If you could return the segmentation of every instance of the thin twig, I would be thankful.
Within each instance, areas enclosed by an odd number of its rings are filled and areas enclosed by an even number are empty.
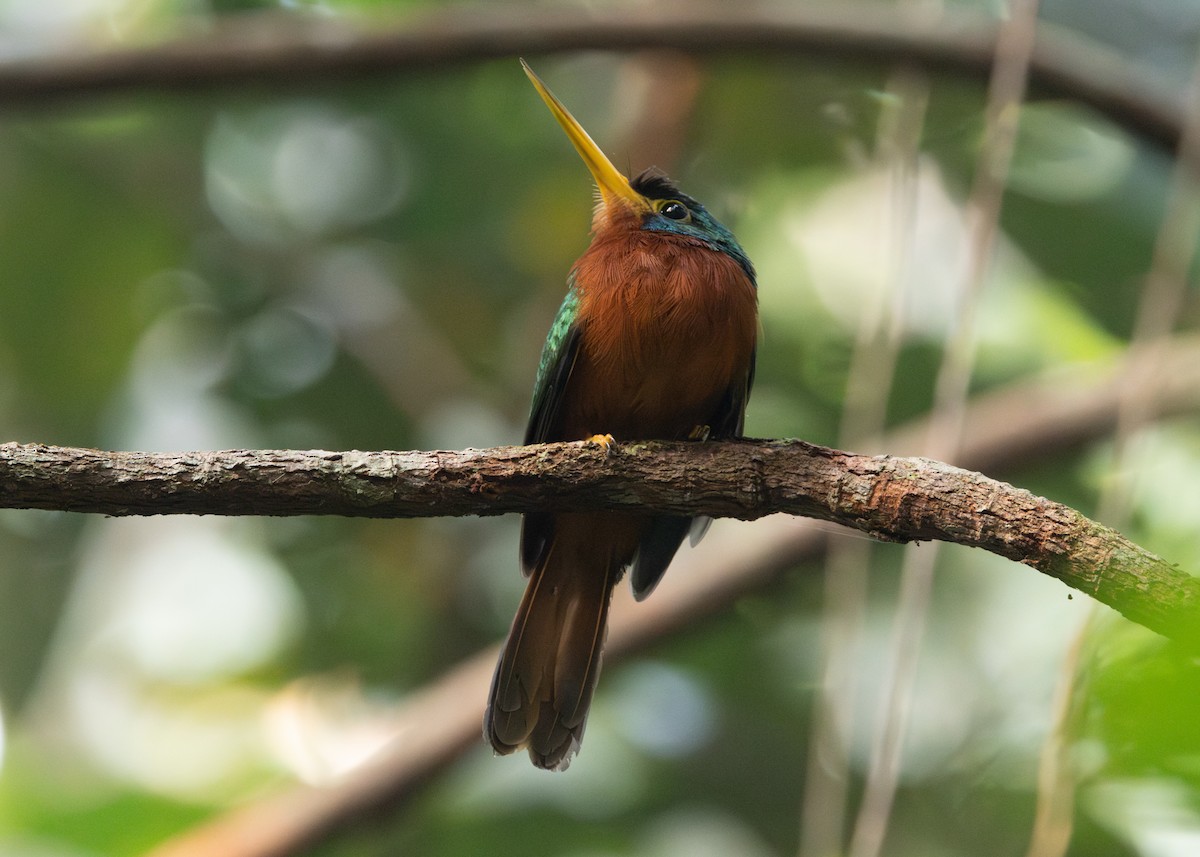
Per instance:
[[[887,274],[861,314],[848,372],[839,437],[840,446],[865,445],[871,452],[881,448],[896,367],[903,340],[904,309],[912,272],[911,260],[917,211],[919,148],[929,93],[928,79],[908,67],[894,71],[880,120],[875,169],[887,169],[890,203],[886,242]],[[854,739],[857,686],[854,660],[865,624],[872,542],[861,538],[831,539],[825,561],[819,658],[821,679],[813,703],[800,825],[799,857],[824,857],[845,852],[845,822],[851,777],[848,749]]]
[[[1123,527],[1131,516],[1137,488],[1136,444],[1156,418],[1154,397],[1145,391],[1144,379],[1170,369],[1156,363],[1161,351],[1156,346],[1175,326],[1189,286],[1189,276],[1200,239],[1200,224],[1197,219],[1200,184],[1196,168],[1200,151],[1200,57],[1193,66],[1187,106],[1186,121],[1148,271],[1139,298],[1129,349],[1132,357],[1149,356],[1129,361],[1131,371],[1122,385],[1113,445],[1112,464],[1098,504],[1097,517],[1113,526]],[[1074,719],[1091,664],[1085,656],[1103,625],[1094,609],[1081,622],[1061,668],[1049,730],[1041,748],[1035,818],[1026,857],[1063,857],[1070,845],[1074,822],[1077,775],[1070,756]]]
[[[949,332],[937,378],[925,454],[953,460],[961,449],[970,382],[976,358],[976,313],[992,267],[1003,193],[1015,148],[1020,104],[1024,97],[1036,38],[1038,0],[1014,0],[1008,20],[1000,32],[989,90],[986,133],[966,211],[970,230],[969,269],[957,296],[956,318]],[[876,857],[882,849],[899,780],[903,746],[911,713],[918,663],[932,595],[939,545],[920,551],[910,546],[905,552],[889,659],[863,799],[849,846],[850,857]]]

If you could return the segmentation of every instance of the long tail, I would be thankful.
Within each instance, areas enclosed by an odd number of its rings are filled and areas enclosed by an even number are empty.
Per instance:
[[[554,540],[532,573],[493,678],[484,724],[484,733],[497,754],[508,754],[525,747],[536,767],[563,771],[579,748],[600,666],[611,593],[628,562],[605,535],[613,535],[581,521],[566,521],[575,516],[560,516]]]

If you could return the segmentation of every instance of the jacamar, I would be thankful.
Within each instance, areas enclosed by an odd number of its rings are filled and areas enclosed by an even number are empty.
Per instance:
[[[757,290],[754,268],[733,235],[700,204],[659,173],[649,169],[630,181],[619,172],[564,106],[522,60],[525,72],[584,160],[600,192],[592,221],[592,242],[569,272],[568,290],[542,351],[524,443],[591,439],[604,444],[632,440],[720,439],[740,436],[754,375],[757,331]],[[599,670],[611,592],[628,568],[637,600],[652,592],[689,530],[702,534],[706,519],[622,512],[558,513],[542,510],[523,517],[520,559],[529,582],[495,673],[485,716],[485,735],[499,755],[526,747],[536,767],[564,770],[578,749]]]

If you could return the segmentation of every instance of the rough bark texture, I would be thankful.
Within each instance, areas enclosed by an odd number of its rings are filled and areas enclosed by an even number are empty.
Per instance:
[[[177,453],[110,452],[13,443],[0,445],[0,507],[51,509],[119,515],[196,514],[397,517],[488,515],[551,507],[564,511],[612,508],[752,519],[780,512],[838,522],[891,541],[940,540],[980,548],[1031,566],[1121,611],[1129,618],[1193,648],[1200,648],[1200,581],[1068,507],[982,475],[928,459],[859,455],[792,440],[707,443],[620,443],[608,451],[580,442],[478,450],[418,452],[234,451]]]

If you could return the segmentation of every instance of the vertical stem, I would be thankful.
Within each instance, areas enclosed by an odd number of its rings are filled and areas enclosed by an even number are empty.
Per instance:
[[[1177,152],[1164,213],[1156,239],[1133,326],[1125,374],[1120,387],[1109,480],[1100,494],[1097,518],[1112,527],[1121,528],[1129,521],[1135,489],[1135,473],[1130,464],[1138,437],[1156,416],[1147,380],[1158,376],[1162,366],[1155,345],[1172,331],[1188,290],[1188,274],[1200,243],[1200,178],[1197,174],[1197,159],[1200,154],[1200,55],[1193,66],[1183,130]],[[1050,730],[1042,746],[1039,764],[1037,807],[1027,857],[1061,857],[1066,853],[1073,829],[1076,783],[1069,757],[1072,704],[1081,686],[1083,650],[1096,625],[1094,607],[1082,624],[1060,670]]]
[[[1141,295],[1129,346],[1131,370],[1122,387],[1114,442],[1113,481],[1102,494],[1098,518],[1111,526],[1120,527],[1128,518],[1134,487],[1127,466],[1130,450],[1142,428],[1154,419],[1152,401],[1145,382],[1147,373],[1157,373],[1159,360],[1138,360],[1139,356],[1153,358],[1156,342],[1172,331],[1187,292],[1189,271],[1200,244],[1200,179],[1196,160],[1200,155],[1200,62],[1199,58],[1193,68],[1184,124],[1164,212]]]
[[[861,318],[849,369],[839,443],[843,447],[877,448],[886,425],[886,413],[902,336],[902,309],[911,274],[912,232],[916,216],[917,158],[928,95],[926,79],[907,69],[897,70],[889,85],[890,105],[881,116],[877,160],[884,161],[890,172],[889,276],[880,281],[880,292]],[[854,656],[864,623],[872,542],[859,538],[834,538],[830,543],[825,568],[820,660],[822,679],[814,703],[801,821],[799,854],[803,857],[829,857],[842,852],[847,799],[850,776],[846,745],[851,732],[855,705]]]
[[[1015,146],[1019,115],[1035,40],[1038,0],[1014,0],[1010,17],[1000,31],[988,100],[987,132],[967,209],[971,238],[969,270],[961,288],[955,324],[949,335],[937,380],[926,455],[953,461],[960,445],[969,384],[975,360],[975,320],[979,299],[991,268],[1004,188]],[[901,753],[911,710],[918,657],[927,619],[935,565],[940,552],[935,544],[906,547],[889,668],[864,796],[850,844],[850,857],[877,857],[881,851],[893,805],[900,771]]]

